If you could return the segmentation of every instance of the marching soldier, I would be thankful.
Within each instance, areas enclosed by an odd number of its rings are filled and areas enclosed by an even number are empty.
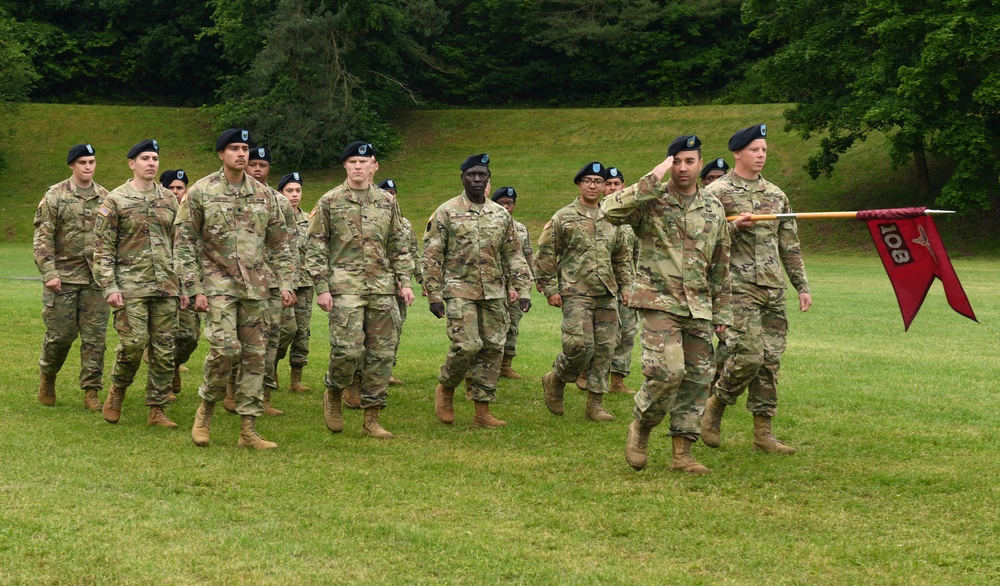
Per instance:
[[[523,377],[511,368],[513,360],[516,355],[516,347],[520,322],[525,312],[521,310],[520,300],[514,303],[508,303],[508,309],[510,323],[504,348],[504,355],[501,363],[500,372],[500,377],[518,380]],[[518,221],[513,220],[515,231],[528,267],[530,279],[534,281],[534,268],[535,262],[533,245],[527,227]],[[512,215],[516,207],[517,191],[512,187],[501,187],[492,194],[491,200],[501,205]]]
[[[175,344],[175,369],[171,392],[168,396],[171,402],[178,400],[176,396],[182,389],[181,370],[187,370],[183,366],[197,348],[200,337],[200,331],[201,323],[200,316],[191,305],[178,311],[178,318],[174,336]],[[181,169],[165,171],[160,177],[160,184],[174,194],[179,204],[186,199],[189,179],[185,171]]]
[[[83,406],[90,411],[99,411],[102,407],[97,393],[103,389],[102,381],[109,309],[101,290],[93,275],[93,259],[94,226],[98,207],[109,192],[92,179],[96,168],[95,149],[89,144],[77,144],[69,149],[67,160],[71,173],[70,178],[49,187],[39,203],[34,220],[35,229],[33,242],[34,258],[43,280],[42,315],[46,330],[39,360],[40,376],[38,399],[44,406],[54,406],[56,398],[56,378],[76,338],[80,337],[81,369],[79,379],[84,395]]]
[[[296,231],[295,245],[297,250],[295,283],[297,303],[294,308],[294,326],[290,336],[280,336],[278,349],[275,362],[279,362],[288,353],[290,345],[290,392],[299,393],[308,392],[309,388],[302,383],[302,372],[308,361],[310,333],[310,326],[314,293],[312,282],[305,265],[308,243],[308,230],[309,216],[300,208],[303,181],[300,172],[294,172],[283,176],[279,182],[278,191],[288,200],[292,210],[292,216]]]
[[[629,375],[631,371],[632,353],[636,336],[639,330],[639,321],[637,311],[627,305],[624,298],[627,291],[620,289],[618,297],[619,327],[619,339],[613,354],[610,371],[610,382],[608,392],[613,393],[634,394],[633,390],[626,386],[624,381]],[[624,179],[620,170],[615,167],[608,167],[604,190],[605,197],[623,189],[624,185]],[[626,246],[632,253],[633,273],[638,259],[638,241],[631,226],[624,224],[619,227]]]

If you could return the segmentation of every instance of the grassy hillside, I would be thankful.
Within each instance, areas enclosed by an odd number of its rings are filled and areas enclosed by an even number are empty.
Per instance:
[[[798,212],[932,204],[918,201],[909,168],[891,170],[883,138],[875,137],[846,155],[833,178],[812,181],[801,168],[816,146],[782,131],[781,105],[625,109],[499,110],[414,111],[406,114],[397,121],[404,135],[404,150],[381,161],[380,178],[393,177],[400,185],[401,208],[421,232],[426,218],[440,202],[462,191],[457,166],[467,155],[487,151],[492,156],[493,186],[514,185],[520,193],[517,215],[536,236],[550,215],[576,195],[572,177],[583,164],[595,159],[622,169],[628,182],[634,181],[663,159],[667,143],[681,133],[699,133],[704,143],[704,157],[731,156],[724,148],[732,131],[760,121],[769,124],[769,159],[764,175],[786,191]],[[215,136],[207,111],[191,109],[55,105],[26,105],[13,123],[15,134],[0,141],[10,169],[0,177],[0,229],[6,242],[30,242],[34,207],[47,186],[69,175],[64,162],[67,148],[77,142],[92,142],[98,151],[97,181],[111,189],[130,177],[124,154],[131,145],[144,138],[155,137],[162,143],[161,169],[182,167],[197,177],[219,168],[212,148]],[[944,240],[954,256],[1000,252],[1000,241],[987,229],[1000,215],[995,212],[938,221]],[[816,221],[800,225],[806,251],[868,250],[872,246],[864,226],[852,221]],[[306,172],[304,207],[310,207],[321,194],[344,179],[342,168]],[[289,171],[277,160],[274,175]],[[338,152],[342,145],[329,146]]]

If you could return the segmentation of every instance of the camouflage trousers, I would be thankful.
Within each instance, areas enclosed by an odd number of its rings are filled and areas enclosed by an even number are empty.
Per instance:
[[[614,295],[606,295],[598,297],[580,296],[570,296],[562,297],[562,351],[553,363],[553,372],[565,382],[574,381],[587,369],[587,391],[597,393],[606,393],[608,389],[608,375],[615,346],[618,340],[618,301]]]
[[[658,426],[669,413],[670,421],[669,435],[696,440],[700,437],[701,422],[715,370],[712,344],[713,328],[709,320],[676,315],[657,310],[639,309],[642,325],[642,367],[645,380],[634,398],[635,407],[632,415],[646,426]]]
[[[387,389],[397,345],[400,318],[395,295],[333,295],[333,308],[329,314],[329,327],[331,348],[328,371],[324,381],[327,388],[335,391],[342,390],[351,384],[356,375],[360,376],[361,407],[386,407],[388,393]]]
[[[106,342],[107,324],[110,313],[109,307],[103,295],[103,290],[95,284],[81,285],[63,283],[61,291],[57,293],[43,287],[43,301],[42,316],[46,330],[43,340],[41,357],[38,361],[41,373],[50,376],[56,376],[62,367],[75,340],[80,337],[81,370],[79,377],[80,388],[84,390],[102,390]]]
[[[507,303],[509,322],[504,349],[504,355],[516,356],[516,345],[519,332],[519,324],[525,313],[521,310],[519,302]]]
[[[204,381],[199,390],[199,397],[213,403],[223,399],[232,373],[236,373],[235,389],[236,411],[241,415],[260,416],[263,412],[263,381],[266,347],[269,330],[268,315],[268,300],[241,299],[224,295],[208,296],[209,310],[204,321],[204,336],[209,344],[209,352],[204,365]]]
[[[282,346],[287,347],[293,339],[296,325],[295,311],[294,307],[286,308],[282,306],[282,297],[279,289],[271,288],[268,303],[268,322],[269,326],[265,357],[264,386],[273,389],[277,389],[276,372],[276,365],[278,358],[278,349]]]
[[[745,408],[752,413],[774,417],[777,412],[777,384],[781,357],[787,345],[786,289],[765,287],[734,281],[733,285],[732,302],[734,323],[724,334],[719,344],[716,357],[718,373],[713,386],[713,393],[728,405],[733,405],[744,390],[749,389]]]
[[[636,310],[627,306],[619,300],[618,304],[619,316],[619,339],[613,355],[610,371],[626,377],[630,374],[634,343],[639,330],[639,316]]]
[[[463,380],[467,380],[473,401],[491,402],[495,400],[500,365],[503,357],[503,349],[509,325],[506,299],[473,300],[458,298],[448,298],[446,302],[447,331],[451,344],[445,363],[440,370],[439,381],[444,387],[457,388]]]
[[[314,287],[298,287],[296,291],[297,301],[293,309],[294,320],[289,321],[287,330],[283,328],[279,340],[279,347],[277,352],[276,361],[279,362],[290,352],[289,362],[292,367],[303,367],[307,365],[308,361],[310,334],[310,326],[314,293]]]
[[[148,346],[149,352],[146,392],[146,406],[163,406],[168,403],[167,396],[171,389],[175,366],[174,358],[175,348],[174,332],[177,322],[178,301],[177,297],[145,297],[141,298],[125,298],[123,307],[114,310],[114,326],[120,339],[116,351],[116,359],[111,379],[116,388],[126,389],[132,384],[142,361],[142,355]]]
[[[174,336],[175,344],[175,367],[186,363],[197,348],[198,342],[200,338],[200,330],[201,322],[200,315],[194,311],[193,304],[186,309],[178,311],[177,325]]]
[[[408,307],[402,297],[396,296],[397,305],[400,317],[398,330],[397,333],[397,339],[401,337],[403,326],[406,320]],[[398,358],[398,341],[396,352],[394,352],[393,367],[397,364]]]

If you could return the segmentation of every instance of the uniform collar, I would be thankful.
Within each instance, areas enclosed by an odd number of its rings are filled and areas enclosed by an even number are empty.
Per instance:
[[[747,191],[751,190],[751,183],[756,183],[756,189],[753,191],[764,191],[766,187],[767,182],[762,174],[759,174],[758,180],[755,182],[749,181],[736,174],[735,171],[730,171],[730,179],[734,187]]]
[[[678,207],[682,207],[682,196],[676,190],[673,184],[667,181],[667,190],[663,198],[669,203]],[[705,207],[705,193],[702,185],[698,185],[690,206],[686,209],[691,210]]]
[[[472,202],[465,190],[463,190],[461,197],[466,211],[472,211],[473,206],[480,205],[482,213],[492,213],[496,211],[495,206],[499,207],[499,204],[496,204],[487,197],[483,204],[476,204]]]
[[[223,166],[219,172],[220,179],[227,192],[230,191],[234,192],[238,195],[244,196],[253,194],[253,190],[249,183],[254,179],[250,176],[244,170],[243,175],[242,187],[238,190],[230,183],[228,181]]]
[[[574,200],[573,204],[576,208],[578,213],[583,216],[590,217],[592,212],[598,212],[594,219],[599,220],[605,216],[599,204],[597,208],[591,208],[583,204],[579,196]]]

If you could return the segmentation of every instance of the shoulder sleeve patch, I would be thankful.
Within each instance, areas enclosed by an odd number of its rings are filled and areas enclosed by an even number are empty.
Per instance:
[[[548,230],[551,226],[551,220],[550,220],[543,226],[543,230]]]

